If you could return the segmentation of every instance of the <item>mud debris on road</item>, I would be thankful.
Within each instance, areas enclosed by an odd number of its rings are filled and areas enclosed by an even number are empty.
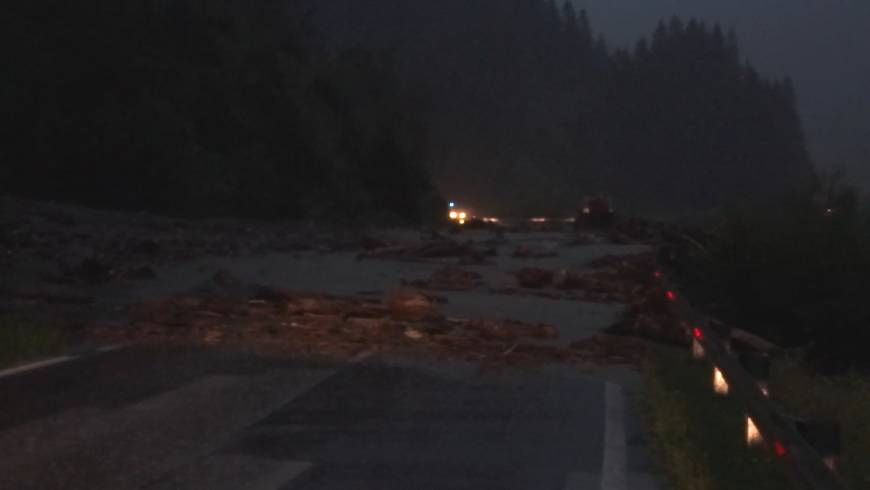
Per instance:
[[[673,341],[684,335],[667,311],[656,310],[651,254],[603,257],[582,265],[553,266],[561,262],[569,264],[577,249],[565,247],[605,246],[607,232],[544,233],[533,237],[483,231],[460,235],[446,235],[424,230],[395,230],[374,236],[351,230],[307,228],[303,225],[258,223],[229,220],[198,221],[98,211],[75,207],[8,199],[0,201],[0,260],[7,282],[0,281],[0,312],[49,313],[51,318],[101,340],[193,342],[219,346],[268,346],[282,352],[344,356],[364,350],[426,352],[440,357],[509,362],[607,362],[629,356],[614,356],[599,343],[629,342],[623,337],[609,335],[580,346],[558,345],[559,330],[551,325],[520,322],[503,318],[447,318],[439,307],[455,292],[533,295],[550,299],[628,305],[624,315],[608,332]],[[238,271],[228,260],[277,253],[297,259],[340,253],[349,259],[420,262],[426,278],[361,286],[374,292],[336,296],[297,291],[261,287],[239,280],[222,267]],[[196,274],[214,274],[198,287],[156,292],[155,284],[170,282],[179,264],[222,258]],[[624,222],[613,228],[636,243],[656,234],[647,222]],[[497,279],[505,262],[524,266],[513,273],[516,286],[507,287]],[[106,302],[104,296],[109,290],[125,292]],[[140,289],[154,289],[143,296],[126,295]],[[403,264],[394,269],[418,270]],[[359,268],[374,271],[369,263]]]
[[[357,259],[397,259],[401,260],[426,259],[460,258],[472,263],[484,263],[486,258],[496,256],[497,252],[496,247],[482,247],[471,241],[460,242],[444,238],[437,238],[420,242],[412,243],[387,244],[361,252],[357,255]]]
[[[556,298],[595,302],[629,302],[639,296],[652,284],[654,270],[652,256],[648,254],[627,256],[608,256],[591,261],[585,265],[596,269],[591,271],[567,268],[555,270],[530,267],[520,269],[513,274],[519,288],[503,288],[495,292],[510,294],[521,294],[525,293]],[[529,289],[538,291],[523,291]]]
[[[532,364],[556,362],[591,364],[618,361],[628,363],[639,362],[639,350],[633,355],[612,356],[612,349],[592,348],[586,345],[570,347],[547,342],[559,338],[558,328],[544,324],[532,324],[510,319],[462,319],[445,317],[438,309],[438,299],[418,290],[403,288],[390,292],[385,299],[305,293],[257,287],[253,293],[244,296],[187,294],[140,303],[130,309],[130,322],[125,325],[112,324],[92,326],[87,333],[96,339],[113,342],[175,342],[260,350],[267,352],[346,358],[364,351],[400,354],[410,352],[442,358],[508,364]],[[615,343],[624,344],[625,339],[616,339]]]
[[[623,303],[627,305],[620,319],[607,329],[608,333],[620,335],[632,335],[648,339],[670,343],[685,344],[690,340],[687,332],[666,296],[666,290],[656,282],[654,258],[650,253],[625,256],[609,255],[587,262],[586,267],[592,267],[593,271],[569,269],[551,270],[536,268],[522,268],[514,273],[518,288],[493,288],[494,293],[538,296],[551,299],[609,303]]]

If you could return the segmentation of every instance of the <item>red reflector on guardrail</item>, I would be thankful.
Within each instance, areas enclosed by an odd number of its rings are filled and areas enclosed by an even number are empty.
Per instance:
[[[676,296],[674,292],[669,290],[669,291],[666,292],[666,296],[668,300],[673,301],[677,300],[676,299]]]
[[[775,441],[774,444],[774,449],[775,453],[778,457],[782,457],[786,455],[787,451],[783,444],[779,441]]]

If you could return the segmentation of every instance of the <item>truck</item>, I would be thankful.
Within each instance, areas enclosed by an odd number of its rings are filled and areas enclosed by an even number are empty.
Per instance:
[[[575,220],[575,228],[579,229],[582,228],[605,228],[611,225],[614,217],[614,213],[610,197],[605,193],[601,192],[596,194],[585,196],[582,207],[577,213]]]

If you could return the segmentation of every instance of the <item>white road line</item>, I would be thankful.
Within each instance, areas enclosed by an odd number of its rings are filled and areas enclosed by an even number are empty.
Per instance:
[[[87,356],[61,356],[53,358],[46,359],[10,368],[4,370],[0,370],[0,378],[13,376],[46,367],[82,358]],[[124,343],[106,346],[95,349],[96,353],[104,353],[113,351],[128,347],[131,343]]]
[[[621,386],[607,381],[605,385],[605,425],[603,445],[603,461],[602,465],[601,490],[627,490],[627,475],[626,446],[624,420],[625,413],[624,408],[624,399]]]
[[[31,363],[7,369],[0,371],[0,378],[13,376],[19,374],[66,362],[76,359],[78,357],[72,356],[62,356]]]
[[[362,351],[351,358],[349,362],[354,364],[359,363],[367,359],[373,355],[373,351]]]

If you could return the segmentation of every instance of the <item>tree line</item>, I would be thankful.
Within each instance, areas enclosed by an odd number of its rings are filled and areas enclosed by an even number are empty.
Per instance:
[[[333,47],[362,46],[391,52],[399,62],[401,79],[429,94],[432,153],[429,158],[434,177],[445,192],[512,212],[561,212],[576,205],[585,193],[608,189],[623,209],[671,211],[715,207],[741,198],[763,199],[780,194],[811,173],[791,80],[767,80],[741,57],[735,32],[697,20],[665,19],[631,49],[610,47],[605,37],[595,32],[592,19],[570,1],[558,4],[553,0],[443,0],[438,2],[338,0],[313,4],[315,23]]]
[[[741,58],[735,34],[696,20],[669,19],[631,49],[612,49],[582,10],[550,0],[335,0],[327,3],[310,0],[91,0],[75,4],[62,0],[3,3],[0,24],[6,35],[0,104],[6,117],[4,145],[0,146],[0,192],[114,208],[191,215],[233,215],[269,218],[418,221],[441,212],[440,193],[502,213],[569,213],[586,193],[604,190],[614,195],[619,210],[668,211],[716,207],[737,198],[762,200],[786,190],[811,171],[790,80],[767,80]]]
[[[735,206],[723,214],[716,227],[712,228],[704,249],[691,249],[682,268],[681,280],[692,294],[692,300],[731,324],[763,336],[782,346],[802,352],[815,369],[830,372],[842,372],[857,368],[866,372],[870,367],[866,347],[870,341],[870,305],[867,301],[867,278],[870,273],[870,208],[861,200],[856,188],[849,186],[840,175],[813,177],[769,207]]]
[[[295,219],[318,217],[333,220],[382,219],[396,221],[420,221],[439,199],[424,170],[425,130],[413,109],[413,101],[399,89],[389,63],[370,52],[349,49],[336,53],[321,52],[306,39],[303,19],[286,1],[196,0],[89,0],[85,2],[37,0],[4,3],[0,15],[6,36],[0,105],[6,117],[4,145],[0,146],[0,191],[45,199],[71,201],[99,207],[201,216],[240,216]]]

